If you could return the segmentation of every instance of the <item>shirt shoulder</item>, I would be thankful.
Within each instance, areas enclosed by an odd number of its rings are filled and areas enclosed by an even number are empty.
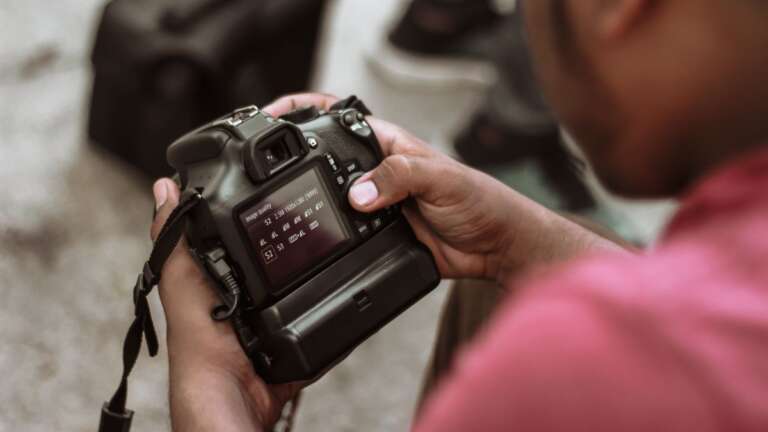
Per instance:
[[[646,256],[605,256],[582,260],[521,284],[469,349],[457,361],[453,372],[429,401],[416,427],[417,431],[582,430],[634,430],[697,431],[719,430],[768,431],[768,314],[768,201],[764,192],[768,186],[768,148],[731,162],[691,190],[670,227],[661,247]]]
[[[595,257],[525,283],[524,291],[506,302],[472,348],[461,356],[451,377],[447,379],[427,407],[417,430],[508,430],[513,426],[522,430],[720,430],[725,424],[749,431],[757,424],[768,425],[768,403],[767,349],[764,341],[768,335],[768,301],[747,261],[733,267],[733,255],[718,249],[681,241],[642,257]]]

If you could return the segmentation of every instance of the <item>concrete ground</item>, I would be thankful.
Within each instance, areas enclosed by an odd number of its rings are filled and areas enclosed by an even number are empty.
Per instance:
[[[83,132],[90,77],[87,60],[91,33],[103,0],[4,0],[0,7],[0,185],[0,382],[0,431],[94,431],[101,403],[110,395],[119,379],[122,337],[132,315],[131,290],[134,278],[150,249],[148,230],[152,208],[149,185],[131,169],[87,145]],[[387,431],[408,429],[444,293],[443,286],[363,345],[331,373],[306,391],[296,431]],[[459,88],[430,91],[391,87],[367,70],[364,58],[397,12],[398,3],[373,0],[340,0],[334,3],[327,24],[315,89],[342,95],[354,93],[363,98],[376,113],[408,128],[434,144],[445,148],[449,137],[483,94],[479,89]],[[168,430],[166,359],[163,349],[157,360],[142,356],[134,373],[129,405],[137,411],[133,430]],[[598,216],[634,238],[653,238],[670,206],[627,205],[608,199]],[[506,180],[527,182],[533,192],[542,189],[530,167],[508,171]],[[161,310],[154,294],[151,301],[161,336],[165,333]]]

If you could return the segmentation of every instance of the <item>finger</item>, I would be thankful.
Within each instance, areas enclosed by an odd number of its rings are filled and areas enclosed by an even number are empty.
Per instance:
[[[329,110],[331,106],[337,102],[339,98],[333,95],[318,93],[303,93],[284,96],[264,107],[262,110],[273,117],[278,117],[288,113],[298,108],[310,106],[315,106],[323,110]]]
[[[166,313],[170,318],[179,315],[173,311],[188,311],[195,316],[207,316],[207,312],[215,300],[213,292],[206,289],[187,289],[191,286],[205,285],[208,281],[188,252],[183,237],[182,239],[163,265],[160,292]],[[153,193],[155,200],[156,215],[151,228],[151,238],[155,241],[172,211],[177,207],[180,197],[180,192],[176,183],[164,177],[153,184]]]
[[[437,239],[437,235],[417,209],[410,205],[403,205],[402,211],[418,240],[429,248],[435,257],[438,264],[440,264],[440,244]],[[445,277],[447,276],[442,273],[442,268],[440,273]]]
[[[170,285],[178,285],[183,286],[203,279],[202,274],[197,265],[187,251],[185,239],[182,237],[177,246],[165,262],[162,271],[163,277],[163,281],[186,279],[185,283]],[[176,184],[172,180],[165,178],[157,181],[153,187],[153,193],[155,197],[155,203],[157,211],[151,230],[151,237],[155,241],[171,213],[177,206],[179,202],[180,192]]]
[[[450,193],[453,188],[451,184],[455,183],[457,176],[454,165],[445,158],[416,156],[407,154],[396,154],[386,158],[378,167],[362,176],[350,189],[348,198],[352,206],[359,211],[372,212],[399,202],[411,196],[417,198],[423,199],[434,204],[439,204],[441,194]]]
[[[387,121],[368,116],[367,120],[373,129],[380,144],[382,151],[385,156],[389,156],[397,154],[405,154],[426,156],[435,152],[427,143],[412,135],[404,129]]]
[[[452,260],[450,256],[447,252],[451,250],[435,231],[415,206],[407,205],[403,205],[403,212],[418,240],[430,249],[442,278],[450,279],[460,277],[465,277],[470,274],[475,275],[483,274],[482,261],[470,254],[459,252],[461,259],[458,263]]]
[[[445,263],[441,248],[441,243],[438,239],[437,235],[423,217],[419,211],[406,204],[403,208],[403,213],[412,229],[418,240],[430,249],[440,272],[442,278],[449,278],[453,276],[452,269],[448,268]]]
[[[180,195],[178,187],[173,181],[167,178],[163,178],[156,181],[153,187],[153,193],[155,200],[155,204],[156,214],[152,225],[150,234],[153,241],[156,239],[168,217],[178,204]]]

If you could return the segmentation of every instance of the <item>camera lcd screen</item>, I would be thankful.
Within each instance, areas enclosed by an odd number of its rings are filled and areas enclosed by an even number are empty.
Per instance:
[[[263,200],[245,210],[240,216],[266,275],[273,286],[279,288],[326,257],[349,238],[337,216],[327,192],[317,173],[316,168],[308,171],[271,194]]]

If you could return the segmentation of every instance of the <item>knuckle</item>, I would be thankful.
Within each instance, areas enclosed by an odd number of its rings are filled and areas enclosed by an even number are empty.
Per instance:
[[[390,149],[392,149],[392,153],[397,154],[415,155],[423,153],[424,151],[425,144],[413,137],[405,130],[399,127],[395,127],[391,137]]]
[[[298,96],[290,96],[289,98],[288,96],[288,101],[286,102],[288,106],[288,109],[291,110],[291,111],[296,109],[298,105],[297,100]]]
[[[409,183],[411,182],[412,170],[412,164],[410,159],[407,155],[398,154],[386,158],[382,163],[377,171],[377,175],[385,190],[390,189],[394,195],[399,195],[403,192],[407,191]]]
[[[401,180],[410,177],[411,171],[411,164],[409,159],[406,155],[398,154],[389,157],[384,160],[382,164],[382,170],[384,175],[393,180]]]
[[[153,222],[150,229],[150,235],[153,241],[154,240],[155,240],[159,234],[161,230],[164,223],[164,219],[162,219],[158,216]]]
[[[165,224],[169,215],[172,210],[168,204],[166,204],[159,209],[152,223],[150,230],[150,235],[153,240],[157,237]],[[175,205],[172,206],[175,208]]]
[[[412,173],[412,166],[411,159],[408,155],[400,154],[399,155],[395,155],[390,158],[390,164],[393,170],[393,173],[397,175],[400,178],[409,179]]]

